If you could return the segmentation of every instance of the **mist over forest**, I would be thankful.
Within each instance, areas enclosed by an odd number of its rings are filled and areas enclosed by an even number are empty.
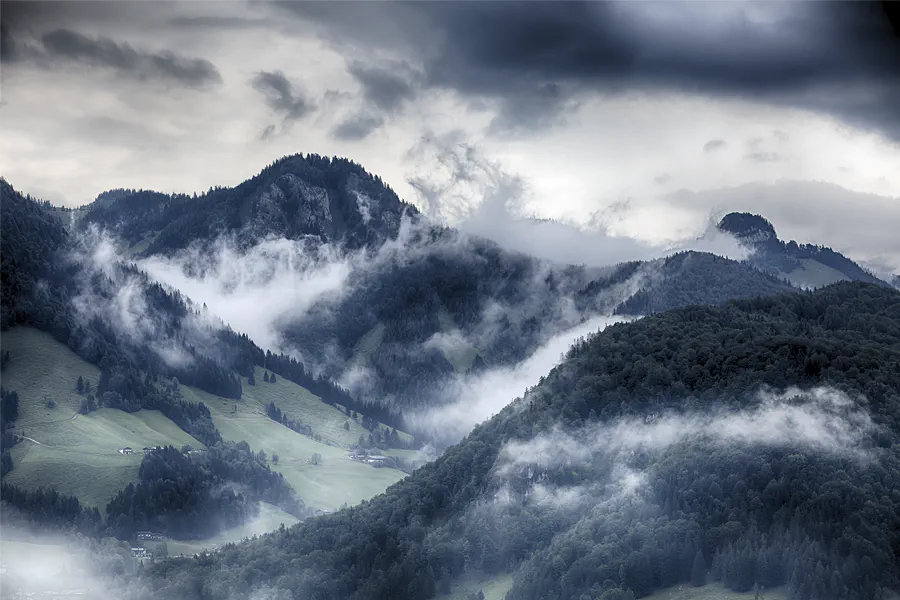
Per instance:
[[[900,600],[900,119],[900,20],[893,2],[323,2],[85,3],[3,0],[0,10],[0,478],[0,599],[130,600]]]

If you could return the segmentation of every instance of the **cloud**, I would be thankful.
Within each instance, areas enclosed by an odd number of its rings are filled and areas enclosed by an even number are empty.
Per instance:
[[[413,98],[415,94],[415,74],[408,64],[395,62],[382,66],[367,65],[355,60],[348,67],[348,72],[362,87],[364,100],[385,113],[391,114],[397,112],[405,102]]]
[[[222,78],[216,66],[204,59],[182,57],[172,52],[166,51],[157,53],[135,49],[131,45],[102,37],[93,38],[68,29],[57,29],[43,34],[41,41],[48,56],[52,58],[77,62],[96,67],[109,68],[124,74],[129,74],[141,80],[159,80],[178,83],[190,87],[202,87],[222,83]]]
[[[113,331],[119,340],[136,347],[148,348],[170,367],[183,368],[194,363],[193,351],[198,348],[208,357],[217,360],[221,358],[215,332],[225,327],[223,322],[199,310],[189,299],[182,296],[188,308],[186,315],[176,316],[163,310],[154,308],[149,288],[152,283],[142,272],[129,269],[121,254],[116,239],[93,227],[78,235],[76,248],[67,256],[74,266],[82,270],[80,288],[74,295],[71,302],[77,319],[86,324],[97,319]]]
[[[336,301],[346,289],[352,266],[350,259],[340,256],[328,245],[307,245],[303,240],[267,239],[243,251],[230,239],[224,237],[208,248],[193,247],[173,256],[155,256],[138,261],[138,266],[155,279],[177,289],[197,303],[205,303],[211,312],[228,324],[249,336],[260,347],[271,350],[282,350],[281,327],[302,315],[315,303],[324,300]]]
[[[301,118],[315,108],[294,86],[281,71],[259,71],[251,80],[252,87],[264,96],[267,106],[275,112],[281,115],[287,125],[294,121]]]
[[[474,426],[497,413],[528,388],[532,387],[556,365],[560,362],[563,355],[575,341],[591,333],[602,330],[611,324],[627,320],[621,317],[597,316],[557,334],[550,338],[525,360],[513,366],[492,368],[481,373],[459,376],[454,384],[447,387],[451,397],[443,405],[408,414],[405,419],[416,428],[427,431],[442,441],[453,443],[465,436]],[[457,334],[442,335],[438,334],[425,343],[432,347],[447,348],[467,342]]]
[[[894,232],[895,227],[885,225],[900,223],[900,198],[861,193],[823,182],[782,180],[774,183],[756,183],[704,191],[683,190],[662,196],[635,209],[632,215],[646,214],[649,219],[663,211],[681,219],[683,215],[692,215],[698,219],[704,218],[712,212],[720,216],[732,211],[743,211],[752,206],[753,212],[763,215],[774,224],[780,239],[825,245],[858,261],[876,266],[881,277],[900,270],[900,239]]]
[[[560,2],[523,3],[440,2],[418,5],[363,7],[342,4],[326,7],[293,2],[281,6],[320,26],[320,33],[349,53],[365,44],[422,62],[424,85],[454,90],[466,96],[497,100],[502,111],[497,123],[538,128],[566,110],[568,100],[586,92],[612,94],[634,89],[688,90],[701,94],[759,99],[781,105],[821,110],[859,126],[876,128],[896,138],[900,137],[900,119],[892,107],[900,103],[898,45],[890,24],[879,7],[857,3],[703,4]]]
[[[16,542],[15,551],[4,550],[3,596],[11,598],[26,597],[79,597],[86,596],[103,600],[125,597],[127,593],[122,576],[126,571],[126,567],[136,568],[128,544],[107,538],[100,541],[81,536],[74,536],[58,534],[42,534],[30,531],[25,527],[8,527],[10,518],[27,522],[27,516],[18,517],[18,512],[6,507],[3,512],[7,525],[0,532],[4,540]]]
[[[782,156],[775,152],[751,152],[746,155],[746,160],[759,164],[777,162],[784,160]]]
[[[563,264],[582,264],[590,266],[605,266],[633,260],[649,260],[685,250],[707,251],[738,260],[746,258],[748,252],[731,236],[718,231],[711,219],[686,239],[666,244],[654,244],[631,237],[613,235],[604,223],[605,217],[600,213],[588,224],[536,218],[528,214],[527,206],[532,197],[525,179],[519,175],[508,171],[499,163],[486,158],[459,133],[440,136],[425,136],[410,153],[415,162],[414,173],[407,178],[420,195],[420,202],[431,217],[447,221],[467,233],[488,238],[506,248]]]
[[[721,410],[708,414],[675,414],[647,415],[642,418],[622,418],[610,423],[595,423],[572,433],[558,428],[529,440],[508,442],[500,452],[496,469],[497,476],[504,478],[533,469],[543,470],[589,463],[599,454],[617,456],[640,450],[658,452],[686,440],[701,439],[717,445],[735,444],[796,447],[865,460],[869,457],[867,443],[878,429],[865,408],[865,399],[852,397],[837,389],[826,387],[803,389],[794,387],[782,391],[760,390],[753,404],[744,410]]]
[[[338,140],[347,141],[356,141],[364,139],[370,135],[376,130],[383,125],[384,121],[381,117],[362,112],[352,115],[335,126],[332,130],[332,136]]]
[[[718,150],[723,149],[727,146],[727,142],[721,139],[714,139],[705,143],[702,150],[706,153],[714,152]]]

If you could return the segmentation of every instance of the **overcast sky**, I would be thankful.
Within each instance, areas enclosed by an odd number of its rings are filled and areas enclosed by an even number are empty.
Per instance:
[[[79,206],[109,187],[137,187],[186,192],[239,183],[276,158],[298,152],[348,156],[384,178],[405,199],[453,222],[465,222],[486,196],[510,206],[515,214],[563,219],[658,243],[696,234],[713,215],[736,209],[762,212],[784,237],[827,244],[887,271],[900,267],[900,152],[900,50],[885,11],[878,3],[752,2],[580,3],[570,2],[284,3],[204,2],[110,2],[2,3],[2,104],[0,108],[0,171],[15,187],[55,202]]]

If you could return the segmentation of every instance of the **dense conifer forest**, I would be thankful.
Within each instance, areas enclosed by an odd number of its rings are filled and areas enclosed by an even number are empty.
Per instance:
[[[169,561],[152,569],[153,593],[215,598],[272,583],[300,598],[431,597],[468,571],[515,572],[511,598],[613,598],[644,595],[669,584],[719,580],[733,591],[787,584],[792,598],[886,599],[898,585],[897,555],[900,550],[900,498],[895,491],[900,471],[898,407],[900,389],[900,293],[867,284],[839,284],[817,292],[733,302],[721,307],[689,307],[613,327],[577,345],[541,384],[433,462],[369,502],[221,552],[203,560]],[[824,385],[847,394],[863,394],[875,428],[860,444],[870,459],[791,444],[758,445],[746,440],[712,448],[708,439],[687,437],[660,455],[630,457],[629,467],[641,470],[647,483],[635,496],[611,504],[573,508],[523,499],[503,487],[496,477],[505,445],[560,430],[574,435],[593,425],[613,424],[622,419],[715,410],[738,411],[763,407],[758,393],[762,386],[808,390]],[[610,467],[601,458],[573,468],[549,468],[541,475],[553,486],[605,486],[611,483]],[[509,491],[515,499],[501,504],[498,498]]]

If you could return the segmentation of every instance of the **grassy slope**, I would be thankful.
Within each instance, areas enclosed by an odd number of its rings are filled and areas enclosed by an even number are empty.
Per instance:
[[[347,447],[358,442],[360,435],[368,435],[368,431],[340,410],[323,402],[317,397],[304,388],[280,377],[274,384],[263,382],[264,369],[256,368],[255,373],[256,386],[249,385],[246,378],[242,378],[243,391],[241,400],[236,401],[221,398],[195,388],[183,387],[184,398],[193,402],[203,401],[212,408],[216,407],[221,414],[243,418],[260,416],[267,420],[265,406],[272,402],[290,418],[307,424],[329,444]],[[345,422],[349,422],[349,430],[345,430],[343,426]],[[232,415],[232,409],[237,404],[237,413]]]
[[[839,271],[812,259],[801,259],[802,266],[788,273],[781,273],[782,277],[788,279],[792,284],[805,289],[811,289],[820,288],[839,281],[849,280],[849,278]]]
[[[183,387],[185,397],[194,402],[203,401],[210,409],[216,426],[225,440],[238,441],[245,440],[253,449],[265,451],[268,456],[279,454],[279,463],[271,468],[282,473],[308,506],[318,509],[335,509],[345,503],[354,504],[383,492],[390,485],[404,477],[404,473],[394,469],[379,469],[350,460],[347,448],[319,443],[269,419],[265,413],[263,400],[277,394],[298,404],[304,401],[298,397],[300,390],[312,398],[316,398],[296,385],[280,379],[274,384],[264,383],[259,373],[256,386],[249,386],[244,381],[244,397],[238,401],[223,399],[199,390]],[[340,418],[341,412],[315,399],[312,405],[319,411],[328,410]],[[351,420],[351,436],[355,434],[354,442],[363,428]],[[321,465],[312,465],[308,462],[314,452],[323,457]],[[300,414],[301,420],[312,423],[312,414]],[[284,410],[290,403],[276,401],[277,405]],[[341,419],[338,429],[346,435]],[[328,419],[337,419],[325,413]],[[313,430],[320,431],[314,423]],[[289,408],[288,414],[295,417]]]
[[[101,409],[88,415],[77,415],[81,399],[74,389],[79,374],[96,384],[99,370],[82,360],[47,334],[30,328],[20,327],[2,334],[0,346],[11,353],[11,361],[2,374],[2,385],[19,393],[20,414],[17,424],[18,432],[34,440],[20,442],[11,450],[15,468],[4,480],[24,488],[53,487],[63,493],[77,496],[83,503],[103,509],[110,498],[130,482],[136,481],[141,455],[122,456],[116,451],[123,446],[138,448],[160,444],[204,446],[156,410],[129,414],[115,409]],[[46,397],[55,400],[56,408],[47,408]]]
[[[18,431],[42,444],[24,441],[11,450],[15,467],[5,480],[24,488],[53,487],[63,493],[77,495],[84,503],[102,508],[115,493],[137,478],[141,455],[123,456],[115,451],[125,445],[137,448],[159,444],[203,446],[155,410],[129,414],[113,409],[101,409],[89,415],[76,415],[81,399],[73,388],[79,374],[96,384],[99,371],[43,332],[21,326],[3,334],[1,348],[11,350],[11,361],[2,374],[4,386],[19,392],[21,405]],[[244,394],[240,401],[227,400],[184,385],[181,392],[188,401],[203,402],[210,408],[215,423],[226,440],[247,441],[254,450],[263,449],[267,455],[279,454],[280,463],[272,468],[283,473],[307,504],[313,508],[332,509],[373,497],[406,475],[395,469],[379,469],[350,460],[346,448],[367,431],[339,410],[324,403],[303,388],[281,378],[274,384],[263,382],[263,370],[257,369],[255,387],[243,380]],[[293,418],[308,424],[334,446],[317,442],[268,419],[264,406],[271,401]],[[314,452],[324,457],[321,466],[307,463]],[[57,407],[48,410],[45,397],[56,399]],[[342,425],[349,420],[349,432]]]
[[[357,342],[354,348],[353,353],[355,363],[363,366],[368,364],[370,358],[378,349],[382,343],[386,327],[383,323],[379,322]]]
[[[753,600],[756,594],[752,591],[743,593],[733,592],[725,589],[719,583],[711,583],[698,588],[685,584],[664,589],[645,597],[648,600]],[[766,600],[787,600],[787,591],[784,587],[764,591],[760,596]]]
[[[188,556],[205,550],[212,551],[228,543],[236,542],[275,530],[282,524],[289,527],[297,523],[298,519],[273,505],[264,502],[260,504],[260,514],[256,519],[233,528],[224,531],[213,537],[206,540],[189,542],[167,541],[167,549],[170,556],[184,555]]]
[[[449,594],[437,594],[436,600],[466,600],[469,593],[476,593],[480,590],[482,591],[486,600],[503,600],[509,590],[512,586],[512,574],[502,574],[491,577],[481,576],[477,575],[465,580],[453,583]]]

